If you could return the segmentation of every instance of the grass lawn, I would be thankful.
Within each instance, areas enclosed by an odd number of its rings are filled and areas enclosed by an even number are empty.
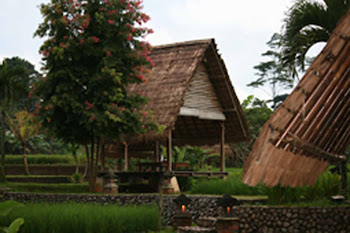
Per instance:
[[[47,193],[88,193],[89,187],[87,183],[77,184],[70,183],[66,184],[50,184],[28,183],[16,183],[8,182],[0,185],[1,188],[10,189],[10,191],[21,192],[28,192]]]

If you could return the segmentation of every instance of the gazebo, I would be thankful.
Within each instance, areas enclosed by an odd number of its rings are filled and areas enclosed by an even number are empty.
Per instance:
[[[187,145],[211,145],[220,144],[221,164],[221,172],[225,172],[225,158],[224,147],[225,143],[234,143],[247,140],[249,136],[246,121],[223,61],[218,53],[214,39],[205,39],[157,46],[153,47],[150,56],[156,65],[145,75],[148,81],[143,83],[129,86],[128,92],[142,94],[148,98],[148,103],[144,108],[153,112],[154,121],[165,128],[162,134],[153,132],[143,135],[133,136],[125,135],[125,143],[112,143],[107,147],[106,157],[117,157],[125,159],[125,172],[129,169],[128,165],[129,157],[151,157],[156,162],[160,162],[160,145],[167,146],[167,170],[172,171],[172,147]]]

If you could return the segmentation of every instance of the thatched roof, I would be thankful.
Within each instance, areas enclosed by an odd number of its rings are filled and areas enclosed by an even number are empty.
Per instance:
[[[245,164],[243,174],[243,182],[250,185],[257,185],[260,181],[269,186],[278,184],[292,186],[313,185],[321,173],[325,171],[331,162],[340,161],[345,158],[338,154],[343,154],[350,141],[350,55],[350,10],[338,24],[325,47],[309,68],[302,79],[292,93],[276,111],[264,126]]]
[[[140,93],[148,98],[148,104],[144,107],[153,111],[153,115],[155,122],[166,127],[164,134],[160,135],[154,132],[149,133],[141,136],[130,136],[126,137],[130,149],[138,147],[138,150],[142,150],[151,149],[155,140],[165,140],[167,130],[173,129],[173,145],[179,145],[189,144],[194,145],[211,145],[219,143],[220,128],[219,121],[203,119],[193,116],[187,116],[180,114],[180,109],[184,104],[186,94],[190,87],[196,72],[200,69],[205,69],[208,74],[210,82],[214,91],[215,98],[214,102],[218,101],[220,111],[224,114],[225,134],[225,142],[237,142],[247,140],[248,136],[248,129],[241,107],[229,78],[226,68],[223,61],[218,53],[214,39],[207,39],[157,46],[153,48],[150,55],[155,64],[151,71],[145,74],[148,81],[141,84],[129,86],[130,93]]]

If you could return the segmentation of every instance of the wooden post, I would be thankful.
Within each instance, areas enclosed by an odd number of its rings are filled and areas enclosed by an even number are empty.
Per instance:
[[[156,163],[160,162],[160,144],[158,140],[156,140],[155,145],[154,152],[155,162],[158,162]]]
[[[124,170],[127,171],[129,170],[129,154],[128,147],[128,143],[124,142]]]
[[[220,122],[221,128],[221,138],[220,149],[221,165],[221,172],[224,172],[225,170],[225,129],[224,122]]]
[[[172,171],[172,131],[171,128],[168,132],[167,149],[167,163],[168,171]]]

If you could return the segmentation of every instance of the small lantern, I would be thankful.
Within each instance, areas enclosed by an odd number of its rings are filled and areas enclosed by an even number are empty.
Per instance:
[[[108,173],[103,176],[103,177],[106,183],[106,185],[104,185],[104,192],[107,193],[118,193],[118,185],[113,181],[118,177],[114,174],[112,173]]]
[[[192,216],[190,213],[186,212],[188,206],[191,202],[192,201],[183,194],[181,194],[175,199],[174,200],[177,206],[177,213],[174,215],[173,220],[173,225],[176,230],[178,226],[191,226],[192,224]]]
[[[237,206],[241,204],[240,203],[236,198],[232,198],[231,195],[227,194],[226,193],[223,197],[218,200],[218,205],[222,207],[223,209],[223,216],[229,217],[234,216],[232,209],[233,206]]]
[[[223,211],[223,217],[218,218],[216,224],[216,229],[217,233],[235,233],[239,232],[239,219],[240,218],[234,217],[234,213],[232,207],[235,206],[240,205],[240,203],[236,198],[232,198],[229,194],[225,194],[224,196],[217,201],[217,204],[222,207]]]
[[[190,204],[191,200],[183,194],[179,195],[174,201],[177,205],[177,210],[178,214],[185,214],[186,212],[186,207]]]

